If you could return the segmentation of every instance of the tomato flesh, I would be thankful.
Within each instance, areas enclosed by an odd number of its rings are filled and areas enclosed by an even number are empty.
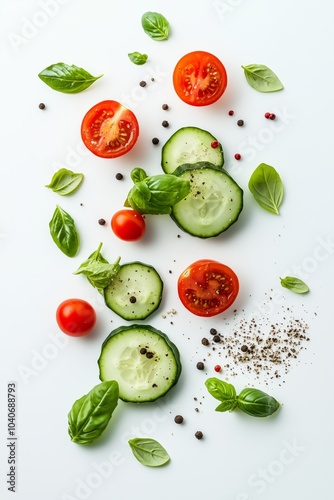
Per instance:
[[[146,229],[146,223],[144,217],[138,212],[134,210],[130,209],[124,209],[119,211],[114,214],[111,220],[111,227],[115,235],[119,238],[125,241],[136,241],[140,239],[144,236]]]
[[[134,113],[116,101],[109,100],[100,102],[91,108],[86,114],[83,119],[81,129],[81,137],[86,147],[94,154],[103,158],[116,158],[123,155],[132,149],[138,139],[139,133],[139,125]]]
[[[173,74],[173,82],[174,88],[178,96],[186,103],[195,106],[203,106],[212,104],[218,100],[224,92],[227,86],[227,75],[225,67],[217,57],[207,52],[201,51],[196,51],[187,54],[180,59],[175,67]]]
[[[178,295],[183,305],[192,313],[198,316],[207,317],[213,316],[221,313],[230,307],[237,297],[239,290],[239,280],[233,270],[224,264],[210,259],[203,259],[193,263],[186,269],[181,274],[178,280]]]
[[[64,301],[58,306],[56,313],[56,320],[59,327],[66,335],[77,337],[88,334],[94,327],[96,322],[96,314],[94,308],[87,302],[81,299],[72,298]]]

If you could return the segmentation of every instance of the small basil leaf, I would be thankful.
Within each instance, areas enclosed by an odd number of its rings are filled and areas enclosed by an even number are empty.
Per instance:
[[[53,240],[62,252],[69,257],[74,257],[78,250],[80,242],[78,233],[73,219],[67,212],[57,205],[52,217],[51,221],[49,223],[50,234],[51,234]]]
[[[130,173],[131,178],[134,183],[137,183],[146,179],[147,177],[147,175],[144,169],[137,167],[133,169],[132,168],[131,175]]]
[[[242,66],[247,81],[251,87],[260,92],[273,92],[282,90],[284,88],[282,83],[277,76],[271,69],[264,65],[260,64],[251,64],[246,66]]]
[[[98,79],[102,77],[103,75],[96,77],[93,76],[85,70],[74,65],[68,65],[65,63],[60,62],[60,63],[53,64],[41,71],[38,75],[40,79],[52,89],[63,93],[76,94],[86,89],[94,83]]]
[[[250,191],[259,205],[265,210],[275,214],[279,214],[279,208],[283,199],[283,185],[280,177],[277,171],[271,166],[264,163],[261,163],[255,170],[251,176],[248,185]]]
[[[170,459],[169,455],[163,446],[157,441],[153,439],[149,438],[133,438],[128,441],[132,451],[137,460],[144,465],[152,467],[158,467],[166,464]]]
[[[300,294],[305,294],[309,292],[309,288],[307,284],[298,278],[288,276],[284,278],[280,278],[281,286],[290,290],[295,293]]]
[[[91,285],[97,289],[99,293],[103,294],[103,290],[110,284],[118,273],[120,268],[119,261],[120,263],[120,256],[114,264],[110,264],[102,255],[100,251],[102,247],[102,243],[100,243],[98,249],[91,254],[79,267],[73,274],[77,275],[82,274],[86,276]]]
[[[106,381],[95,386],[88,394],[83,396],[74,403],[68,415],[68,432],[72,441],[79,444],[87,444],[96,440],[103,432],[107,426],[118,403],[119,391],[118,383],[115,381]]]
[[[205,385],[209,393],[216,399],[217,399],[223,403],[226,403],[226,409],[222,409],[224,406],[219,405],[216,409],[216,411],[227,411],[233,409],[236,405],[236,400],[237,396],[236,391],[233,385],[214,377],[205,380]]]
[[[54,174],[49,185],[44,186],[51,189],[55,192],[60,195],[65,196],[75,191],[83,181],[84,175],[80,173],[75,173],[65,168],[62,168]]]
[[[153,39],[157,41],[167,40],[169,36],[169,23],[165,17],[161,14],[156,12],[147,12],[143,14],[141,21],[144,32]]]
[[[143,54],[139,52],[133,52],[128,54],[130,61],[137,65],[141,65],[145,64],[148,58],[148,56],[147,54]]]
[[[279,409],[280,405],[276,399],[270,396],[264,392],[258,389],[246,388],[238,395],[237,400],[237,405],[239,409],[248,414],[255,417],[267,417],[273,414]]]
[[[237,400],[235,399],[231,400],[228,400],[224,401],[218,405],[215,409],[215,411],[220,412],[232,411],[236,408],[237,404]]]

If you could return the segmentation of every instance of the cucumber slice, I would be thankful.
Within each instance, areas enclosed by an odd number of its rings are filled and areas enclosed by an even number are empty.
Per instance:
[[[221,147],[220,142],[216,148],[211,147],[211,143],[218,140],[209,132],[196,127],[184,127],[175,132],[165,144],[162,149],[162,167],[165,173],[173,173],[178,166],[188,163],[196,163],[200,161],[207,161],[218,167],[222,167],[224,163],[224,158],[222,146]]]
[[[104,297],[106,305],[113,311],[125,320],[138,320],[145,319],[155,311],[161,303],[163,290],[163,282],[159,274],[153,267],[141,262],[132,262],[121,266],[119,271],[111,283],[104,290]]]
[[[112,331],[103,343],[100,356],[98,360],[101,381],[116,380],[119,385],[119,396],[123,401],[140,403],[153,401],[165,395],[178,381],[182,368],[178,349],[170,340],[167,335],[149,325],[142,325],[134,324],[130,326],[122,326]]]
[[[179,167],[174,173],[186,180],[189,180],[191,186],[190,193],[181,201],[172,207],[171,217],[182,230],[194,236],[202,238],[207,238],[217,236],[228,229],[232,224],[236,222],[243,208],[243,191],[225,170],[218,168],[207,162],[200,162],[196,164],[186,164]]]

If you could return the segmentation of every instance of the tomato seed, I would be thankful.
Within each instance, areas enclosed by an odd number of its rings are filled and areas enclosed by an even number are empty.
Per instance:
[[[234,157],[236,160],[240,160],[241,159],[241,155],[238,153],[237,152],[234,156]]]
[[[234,111],[232,110],[231,109],[228,113],[229,116],[233,116],[234,115]]]
[[[159,143],[159,139],[155,137],[152,139],[152,143],[155,145],[157,145]]]
[[[214,369],[216,372],[220,372],[221,370],[221,366],[219,365],[215,365]]]
[[[216,140],[217,141],[213,141],[211,144],[211,147],[214,149],[218,147],[219,146],[219,142]]]

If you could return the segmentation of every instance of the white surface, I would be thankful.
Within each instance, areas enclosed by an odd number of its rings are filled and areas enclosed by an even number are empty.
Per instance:
[[[334,241],[332,194],[333,93],[332,86],[333,8],[331,2],[252,0],[158,2],[128,0],[123,2],[75,0],[1,1],[2,62],[0,220],[1,295],[0,498],[14,498],[7,488],[7,382],[17,382],[17,464],[16,499],[169,500],[212,498],[222,500],[307,500],[332,498],[333,403],[332,398],[332,289]],[[100,297],[83,277],[71,274],[102,240],[104,256],[111,262],[120,254],[122,261],[141,260],[156,266],[165,281],[165,298],[159,311],[146,322],[165,331],[180,349],[183,363],[182,379],[166,400],[145,406],[119,405],[107,432],[96,445],[84,448],[72,443],[67,434],[67,414],[73,402],[99,382],[97,364],[101,343],[112,329],[125,323],[105,308]],[[97,220],[103,216],[107,221],[122,204],[131,184],[129,173],[134,166],[144,167],[149,174],[160,173],[160,147],[178,127],[191,125],[208,129],[220,139],[225,150],[227,168],[245,191],[245,209],[239,222],[220,238],[203,241],[180,233],[168,216],[148,217],[148,234],[141,242],[130,244],[117,240],[108,226],[99,226]],[[207,351],[200,341],[212,326],[224,333],[244,319],[268,310],[270,321],[282,321],[282,308],[291,307],[291,315],[304,319],[309,325],[310,342],[285,377],[265,383],[251,374],[240,373],[230,379],[239,391],[248,384],[266,390],[284,404],[277,417],[265,420],[214,411],[217,402],[207,394],[203,381],[214,374],[215,355],[207,360],[205,373],[195,368]],[[194,317],[179,305],[175,285],[180,272],[197,258],[215,258],[231,266],[240,277],[241,291],[236,304],[237,311],[208,320]],[[93,104],[105,99],[118,100],[132,107],[141,125],[141,136],[133,151],[119,160],[109,161],[94,157],[81,146],[80,126],[83,115]],[[176,61],[186,52],[199,49],[213,52],[224,62],[229,76],[228,88],[221,101],[209,108],[191,108],[176,98],[170,77]],[[74,340],[59,333],[54,317],[59,302],[74,295],[92,302],[99,317],[94,335]],[[263,161],[274,166],[282,176],[286,195],[278,217],[262,211],[249,194],[246,183],[256,166]],[[36,77],[43,68],[60,61],[80,66],[95,75],[104,74],[89,90],[72,96],[53,91]],[[66,258],[52,242],[47,226],[57,202],[74,217],[83,243],[74,259]],[[153,436],[165,446],[173,459],[166,468],[147,469],[135,460],[127,444],[129,437]],[[259,94],[246,84],[240,65],[254,63],[268,64],[286,85],[283,93]],[[61,165],[85,173],[85,181],[76,194],[63,199],[44,187]],[[167,42],[155,42],[145,35],[140,24],[141,15],[149,9],[163,13],[171,23],[171,36]],[[279,277],[289,273],[305,279],[312,292],[303,298],[281,288]],[[150,60],[143,66],[134,66],[126,56],[131,51],[147,52]],[[262,117],[265,111],[275,111],[279,119],[271,124]],[[180,412],[186,421],[179,427],[172,420]],[[203,430],[203,441],[194,439],[195,430]],[[161,138],[158,148],[150,144],[153,136]],[[126,176],[121,183],[114,178],[119,170]],[[246,121],[243,129],[234,124],[239,117]],[[244,160],[235,162],[233,155],[239,150]],[[171,123],[167,130],[160,125],[165,118]],[[137,85],[143,79],[149,83],[144,90]],[[165,101],[171,107],[167,113],[160,108]],[[47,108],[42,112],[37,106],[44,101]],[[232,118],[226,114],[231,107],[236,113]]]

